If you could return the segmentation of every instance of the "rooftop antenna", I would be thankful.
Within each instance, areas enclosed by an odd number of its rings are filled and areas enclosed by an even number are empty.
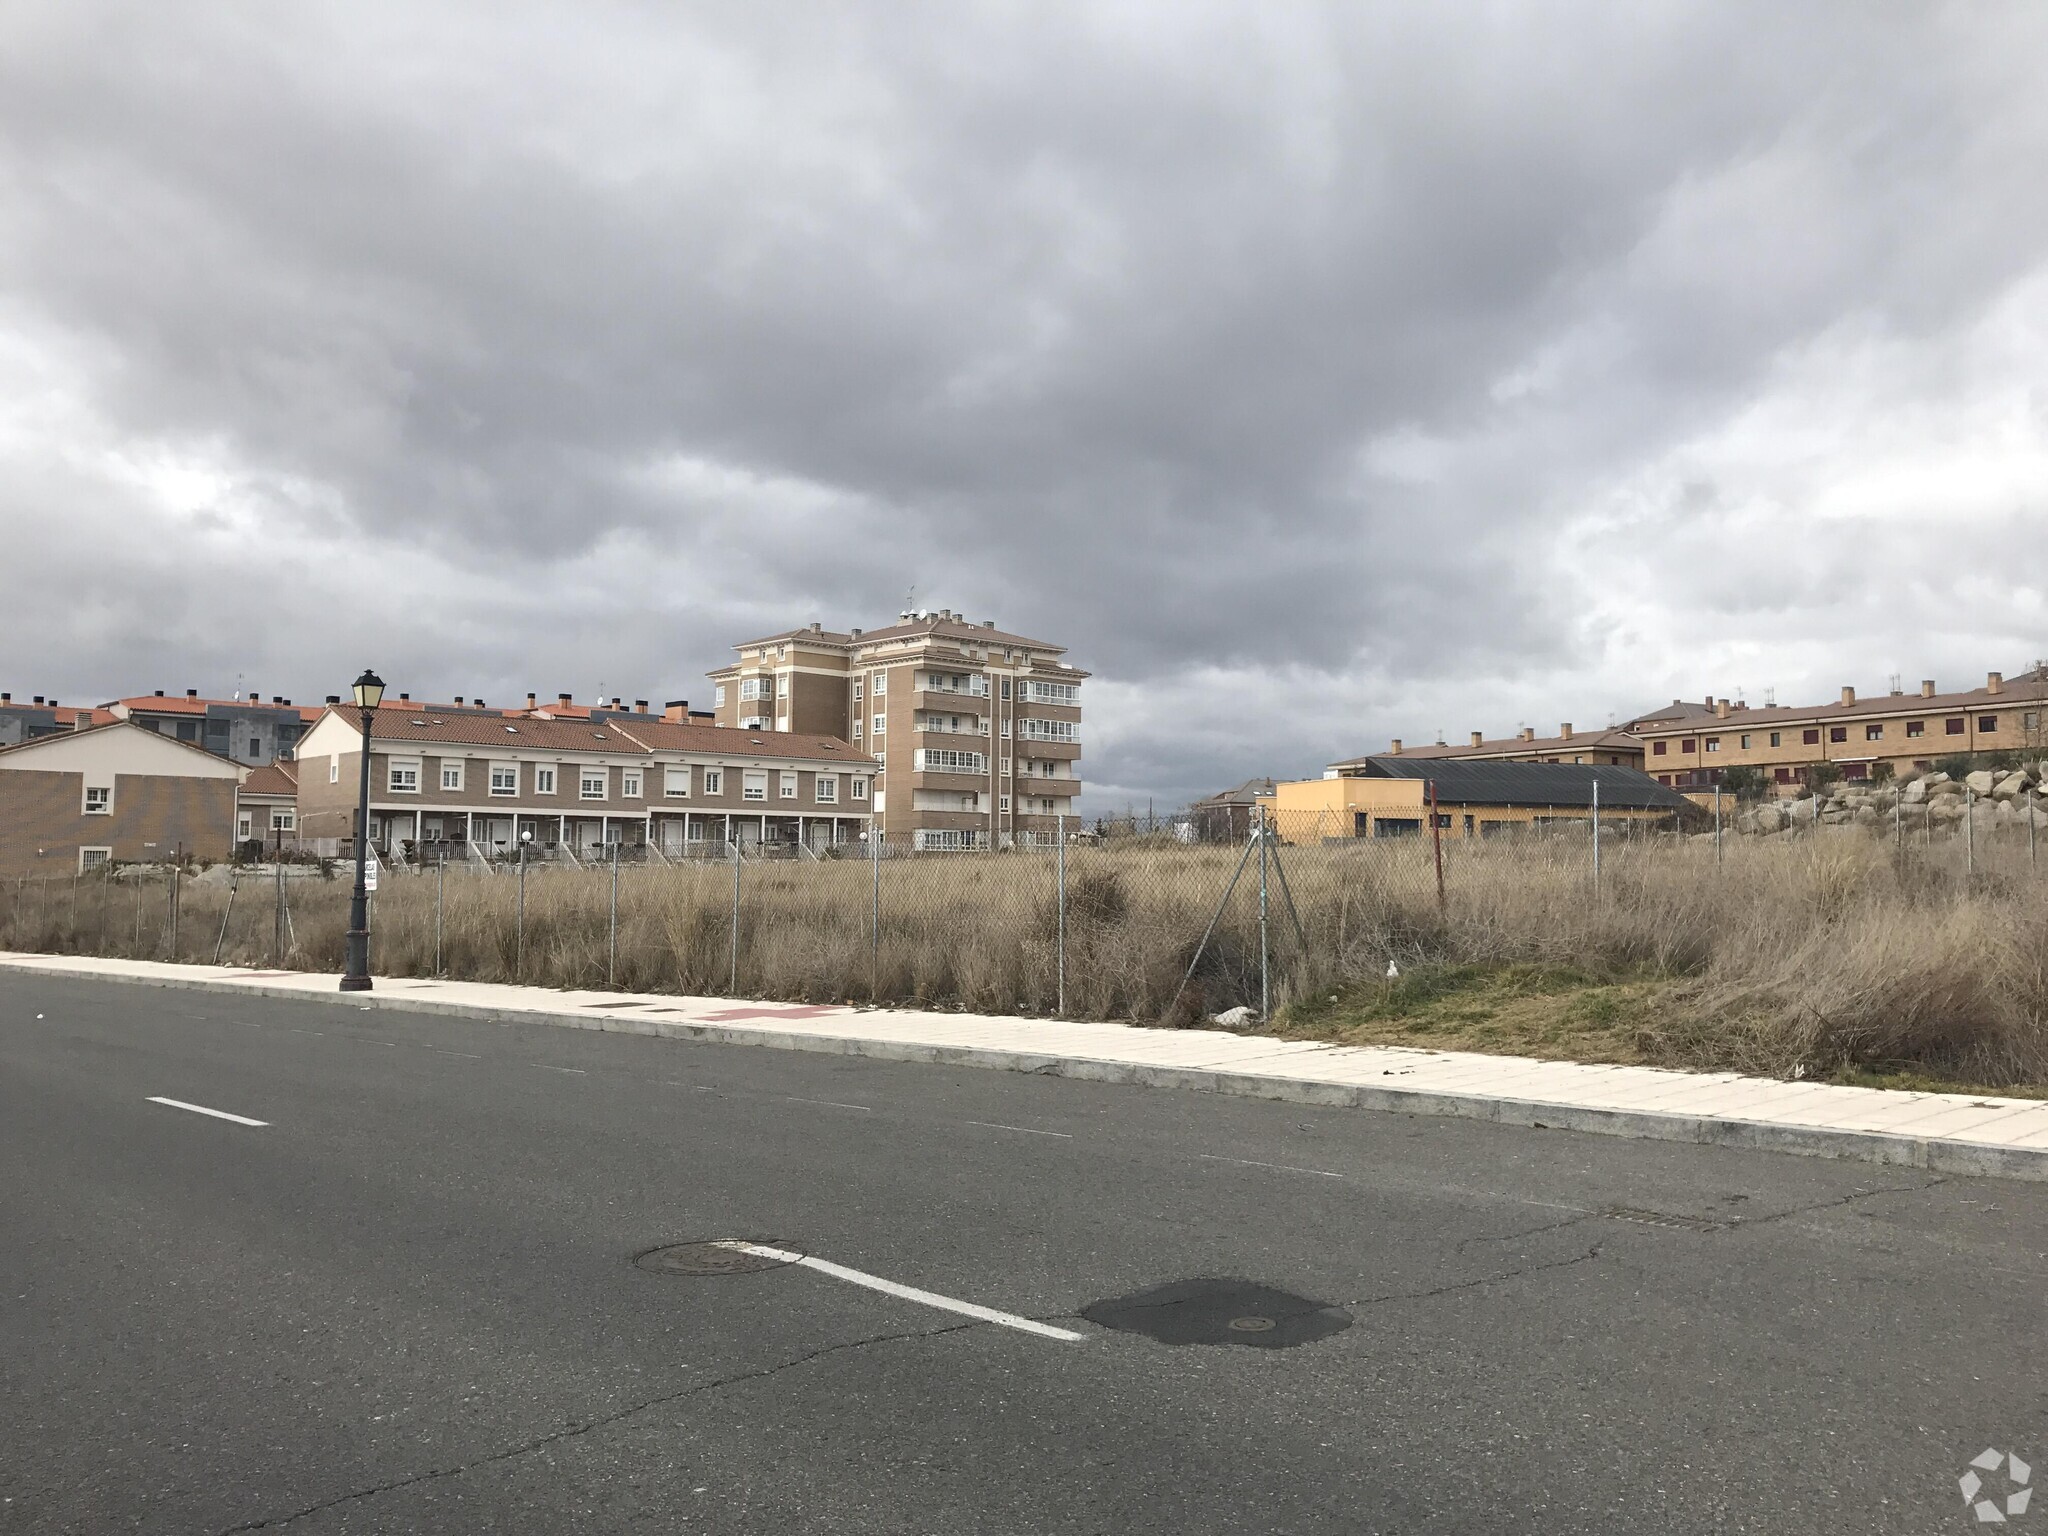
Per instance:
[[[1902,692],[1902,673],[1895,671],[1888,675],[1888,691],[1895,696]]]
[[[1764,695],[1766,708],[1776,708],[1775,686],[1765,688]]]

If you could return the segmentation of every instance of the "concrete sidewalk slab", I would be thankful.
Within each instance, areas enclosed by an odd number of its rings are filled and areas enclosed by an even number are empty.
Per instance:
[[[1585,1064],[1395,1047],[1351,1047],[1208,1030],[1167,1031],[1130,1025],[713,998],[574,991],[414,978],[381,979],[372,992],[342,994],[333,975],[0,952],[0,972],[323,1001],[338,1006],[548,1023],[590,1030],[998,1069],[1301,1102],[1853,1159],[1953,1173],[2048,1181],[2048,1103],[2016,1098],[1886,1091],[1622,1066]]]

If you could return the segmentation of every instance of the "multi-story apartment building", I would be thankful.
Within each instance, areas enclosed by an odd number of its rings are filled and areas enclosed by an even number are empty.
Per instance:
[[[239,764],[260,765],[291,755],[320,710],[293,706],[289,700],[277,696],[266,702],[256,695],[227,700],[202,698],[196,689],[188,689],[181,697],[158,690],[151,695],[114,700],[104,706],[114,716],[205,749]]]
[[[1831,764],[1846,779],[1866,779],[1884,765],[1891,771],[1924,770],[1943,757],[1998,751],[2048,756],[2048,666],[2040,663],[2011,681],[1992,671],[1982,688],[1941,693],[1934,680],[1923,680],[1916,694],[1895,688],[1880,696],[1859,697],[1854,687],[1843,687],[1836,702],[1824,705],[1751,707],[1719,698],[1709,717],[1639,724],[1636,732],[1646,744],[1646,770],[1662,784],[1681,789],[1711,789],[1735,766],[1755,768],[1783,791],[1800,784],[1817,765]]]
[[[247,771],[198,747],[119,720],[57,731],[0,750],[0,877],[73,875],[110,863],[164,862],[181,853],[216,860],[231,854],[239,785]]]
[[[905,612],[896,624],[877,630],[828,631],[819,623],[735,645],[738,661],[711,673],[716,721],[723,729],[839,736],[872,755],[879,767],[872,810],[879,834],[923,848],[984,848],[1053,843],[1081,788],[1081,682],[1089,675],[1064,661],[1065,648],[941,611]]]
[[[105,709],[64,706],[56,699],[37,695],[28,704],[15,701],[10,693],[0,691],[0,747],[16,745],[43,737],[109,723],[116,717]]]
[[[442,712],[388,699],[373,719],[369,838],[383,855],[404,854],[406,845],[459,857],[506,855],[528,841],[540,852],[566,848],[574,856],[601,853],[607,843],[652,844],[665,853],[683,854],[709,843],[823,847],[859,841],[867,827],[877,763],[843,741],[816,735],[729,730],[651,719],[630,721],[549,720],[472,712]],[[300,744],[297,766],[297,820],[300,839],[318,844],[351,839],[359,789],[362,718],[353,705],[328,707]]]

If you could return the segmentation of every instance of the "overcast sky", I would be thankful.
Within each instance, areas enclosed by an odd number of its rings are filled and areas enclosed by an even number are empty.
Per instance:
[[[416,696],[606,693],[703,701],[732,640],[811,620],[874,627],[914,600],[1062,643],[1085,668],[1088,806],[1187,799],[1259,772],[1302,776],[1389,739],[1603,723],[1681,694],[1800,700],[1927,675],[1960,687],[2048,654],[2048,6],[1897,4],[1030,4],[351,1],[273,6],[6,0],[0,40],[0,687],[82,701],[162,687],[322,696],[369,664]]]

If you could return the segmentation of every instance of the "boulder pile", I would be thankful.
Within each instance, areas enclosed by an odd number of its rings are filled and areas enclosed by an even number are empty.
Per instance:
[[[1842,824],[1889,830],[1896,822],[1917,831],[1927,828],[1959,830],[1967,817],[1977,832],[2026,831],[2030,819],[2037,832],[2048,833],[2048,759],[2009,770],[1979,770],[1957,779],[1944,772],[1908,773],[1886,782],[1844,781],[1816,791],[1802,785],[1795,797],[1744,807],[1731,822],[1736,832],[1766,835]]]

